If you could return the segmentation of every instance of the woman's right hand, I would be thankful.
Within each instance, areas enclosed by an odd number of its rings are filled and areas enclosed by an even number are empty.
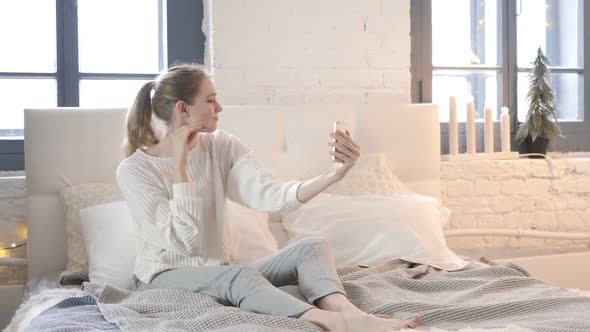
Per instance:
[[[188,154],[191,150],[197,146],[198,142],[198,134],[203,128],[203,124],[199,123],[198,124],[188,125],[183,125],[173,131],[169,134],[172,146],[172,156],[174,164],[175,172],[179,172],[186,175],[186,166]]]

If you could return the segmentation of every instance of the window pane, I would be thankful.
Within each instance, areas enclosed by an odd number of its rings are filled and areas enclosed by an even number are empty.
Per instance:
[[[501,33],[501,18],[499,4],[497,0],[455,0],[451,1],[445,0],[432,0],[432,57],[434,66],[444,66],[489,65],[495,66],[502,63],[498,50]]]
[[[498,102],[501,93],[498,86],[501,82],[501,74],[494,72],[478,72],[456,71],[434,71],[432,84],[433,86],[433,103],[439,104],[439,117],[441,122],[447,122],[449,118],[448,113],[449,98],[454,95],[457,99],[457,113],[458,121],[462,122],[466,121],[466,103],[474,100],[476,107],[476,119],[483,119],[485,107],[490,107],[496,111],[496,121],[497,119]]]
[[[57,87],[55,79],[14,79],[0,79],[0,91],[2,91],[2,112],[0,112],[0,129],[4,135],[10,135],[6,129],[23,129],[24,125],[23,108],[32,108],[57,107]]]
[[[2,48],[0,55],[0,72],[56,72],[56,4],[54,0],[14,0],[12,1],[0,1],[0,44]]]
[[[519,67],[529,67],[531,63],[536,57],[537,49],[540,46],[550,60],[553,66],[570,67],[583,67],[583,0],[570,0],[566,1],[548,0],[522,0],[522,10],[517,19],[517,37],[518,45],[517,62]],[[517,11],[519,9],[517,0]]]
[[[133,102],[136,95],[141,87],[148,80],[80,80],[80,107],[130,107]]]
[[[572,73],[552,73],[550,76],[550,82],[555,94],[558,120],[578,120],[583,121],[584,105],[583,94],[583,75]],[[521,123],[525,120],[528,109],[528,104],[526,97],[529,87],[528,73],[518,73],[518,81],[517,85],[518,91],[518,119]]]
[[[99,0],[78,0],[79,52],[79,64],[81,72],[110,73],[155,73],[159,71],[158,24],[158,0]]]

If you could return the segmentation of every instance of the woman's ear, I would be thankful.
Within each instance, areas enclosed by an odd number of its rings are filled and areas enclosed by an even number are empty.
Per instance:
[[[175,115],[177,124],[181,125],[187,123],[188,113],[188,111],[186,107],[187,106],[185,102],[183,101],[177,101],[175,105]]]

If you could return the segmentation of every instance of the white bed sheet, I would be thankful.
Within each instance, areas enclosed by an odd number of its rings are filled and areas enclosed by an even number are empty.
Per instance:
[[[75,297],[88,295],[89,293],[82,290],[77,286],[57,287],[57,283],[58,275],[48,276],[32,280],[27,284],[25,292],[25,300],[19,307],[8,326],[4,331],[9,332],[18,332],[23,331],[34,318],[45,310],[65,299],[71,297]],[[532,330],[516,326],[509,326],[504,328],[490,329],[483,329],[473,328],[462,329],[455,332],[533,332]],[[586,291],[575,289],[568,289],[571,291],[583,296],[590,296],[590,291]],[[416,329],[421,331],[440,332],[451,332],[449,331],[433,327],[429,329]],[[406,332],[417,331],[411,329],[404,329],[399,332]]]
[[[81,290],[79,285],[65,286],[58,286],[59,273],[45,275],[29,280],[25,286],[25,291],[22,304],[18,308],[11,320],[11,321],[4,331],[7,332],[18,332],[23,331],[34,318],[45,310],[67,298],[87,295],[90,293]]]

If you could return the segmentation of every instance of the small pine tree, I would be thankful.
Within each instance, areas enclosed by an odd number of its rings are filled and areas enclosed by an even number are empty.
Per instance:
[[[525,122],[521,124],[516,137],[517,142],[523,141],[527,136],[531,136],[533,143],[539,137],[551,139],[561,134],[557,121],[554,93],[549,81],[549,76],[550,72],[548,68],[550,64],[548,59],[539,46],[536,59],[533,63],[533,68],[529,75],[529,90],[527,94],[526,99],[529,104],[529,108],[527,113]]]

